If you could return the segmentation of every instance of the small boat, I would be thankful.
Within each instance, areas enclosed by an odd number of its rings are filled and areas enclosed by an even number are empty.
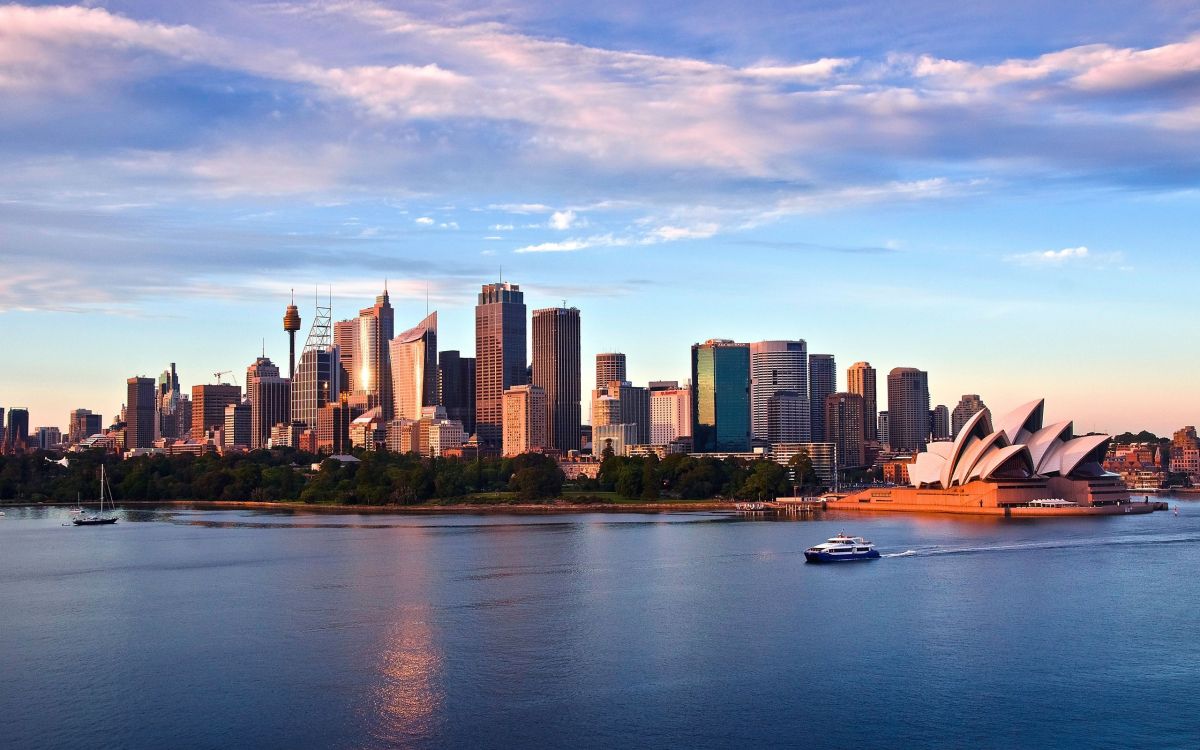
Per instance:
[[[106,492],[107,491],[111,503],[111,490],[109,487],[104,466],[102,463],[101,468],[99,509],[96,515],[86,516],[80,516],[73,519],[73,524],[77,526],[89,526],[115,524],[118,520],[116,516],[103,516],[103,509]]]
[[[872,543],[861,537],[852,537],[840,532],[836,537],[829,538],[826,542],[809,548],[804,553],[807,562],[819,563],[877,559],[881,556]]]

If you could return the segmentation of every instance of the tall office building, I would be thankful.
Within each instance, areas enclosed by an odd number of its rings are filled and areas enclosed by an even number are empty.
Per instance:
[[[564,452],[578,449],[580,442],[581,414],[581,365],[580,316],[578,308],[540,308],[532,313],[532,384],[541,388],[545,394],[547,410],[546,446]]]
[[[354,371],[359,333],[359,324],[358,319],[349,319],[333,323],[333,344],[339,348],[339,360],[341,367],[340,378],[341,392],[352,393],[355,388]]]
[[[95,414],[89,409],[76,409],[70,412],[68,423],[68,431],[67,442],[71,445],[77,444],[87,437],[100,433],[103,427],[101,414]]]
[[[526,308],[519,285],[502,282],[483,285],[475,310],[476,356],[476,433],[479,446],[485,451],[496,451],[502,447],[503,403],[504,392],[510,387],[527,384],[526,329]]]
[[[889,445],[895,451],[923,451],[927,444],[930,404],[927,373],[915,368],[899,367],[892,369],[888,376],[888,401]]]
[[[712,339],[702,344],[693,344],[691,351],[692,408],[692,427],[693,449],[697,452],[736,451],[748,451],[750,447],[750,346],[726,340]]]
[[[618,397],[610,396],[607,387],[593,392],[593,396],[591,404],[592,416],[592,426],[595,427],[616,424],[621,424],[621,402]],[[636,441],[636,428],[634,438]]]
[[[244,400],[235,404],[226,405],[223,433],[223,446],[227,448],[236,446],[243,447],[248,447],[251,440],[251,408],[249,403]]]
[[[609,352],[596,354],[596,389],[604,389],[608,383],[615,381],[627,381],[627,375],[626,354],[617,352]]]
[[[930,435],[932,440],[937,441],[942,441],[950,439],[950,413],[947,406],[939,404],[930,412]]]
[[[813,441],[823,440],[825,433],[824,417],[825,413],[825,399],[837,391],[836,372],[836,367],[834,355],[828,354],[810,354],[809,359],[809,382],[810,432]]]
[[[367,396],[367,405],[380,405],[384,421],[391,420],[394,407],[390,366],[390,342],[394,335],[394,312],[385,286],[383,293],[377,297],[374,306],[360,310],[358,319],[359,327],[353,366],[354,394]]]
[[[61,431],[58,427],[50,426],[43,426],[37,428],[34,434],[34,445],[41,450],[48,450],[59,447],[62,442],[62,436]]]
[[[877,432],[881,445],[885,445],[890,447],[890,436],[888,412],[885,410],[879,412],[877,422]]]
[[[603,422],[601,416],[595,416],[593,420],[599,424],[630,424],[635,426],[635,439],[638,445],[650,443],[650,395],[648,389],[636,386],[627,381],[621,382],[614,381],[609,383],[604,391],[610,399],[616,399],[617,414],[615,418],[610,417],[609,421]],[[611,408],[611,402],[605,402],[603,395],[600,399],[602,408]],[[595,410],[597,402],[593,400],[593,410]]]
[[[7,427],[4,433],[4,442],[5,452],[9,454],[16,454],[25,452],[29,446],[29,416],[28,409],[21,407],[12,407],[8,409]],[[4,415],[0,414],[0,419]]]
[[[5,425],[5,409],[0,406],[0,454],[7,453],[8,447],[7,438],[8,432]]]
[[[802,401],[807,412],[808,404],[808,364],[807,345],[804,340],[785,341],[761,341],[750,344],[752,438],[759,440],[768,440],[768,402],[774,394],[780,391],[789,391]],[[773,442],[807,442],[810,438],[810,415],[806,414],[798,424],[793,420],[786,421],[785,434],[777,435]]]
[[[429,315],[414,327],[398,335],[390,341],[390,364],[392,376],[394,402],[393,419],[421,419],[425,407],[436,406],[438,402],[437,382],[438,370],[437,335],[437,311]]]
[[[154,379],[143,377],[132,377],[127,380],[126,421],[126,450],[152,448],[156,437],[156,388]]]
[[[691,433],[691,389],[675,387],[650,391],[650,443],[656,445],[666,445],[680,438],[689,437]]]
[[[766,403],[766,417],[767,421],[766,440],[772,445],[787,443],[810,442],[809,434],[810,407],[808,401],[795,391],[787,390],[778,390],[771,394]],[[795,435],[803,435],[805,440],[794,440]]]
[[[839,468],[858,467],[865,465],[864,434],[864,399],[860,394],[845,392],[832,394],[826,398],[825,406],[826,442],[836,445],[836,460]]]
[[[475,368],[476,360],[472,357],[461,357],[459,350],[440,351],[438,357],[438,403],[445,407],[448,419],[460,421],[467,436],[475,433]]]
[[[182,419],[182,397],[179,380],[176,372],[175,363],[171,362],[169,368],[160,374],[157,380],[155,399],[157,437],[176,439],[186,438],[187,434],[183,431],[186,420]]]
[[[246,381],[246,396],[249,403],[249,437],[248,444],[251,449],[266,448],[273,428],[280,423],[289,423],[291,419],[290,400],[291,380],[280,377],[280,370],[268,357],[260,357],[247,368]]]
[[[241,389],[238,385],[222,384],[212,384],[210,385],[195,385],[192,389],[192,420],[191,437],[196,440],[203,440],[207,432],[214,429],[225,429],[225,411],[227,406],[241,403],[242,398]]]
[[[951,413],[951,437],[957,437],[959,431],[974,414],[987,407],[978,394],[964,394]]]
[[[877,422],[877,389],[876,370],[867,362],[857,362],[848,367],[847,378],[847,392],[855,393],[863,397],[864,425],[864,439],[868,441],[879,441]]]
[[[291,383],[291,419],[302,423],[309,429],[316,429],[319,411],[328,404],[338,402],[341,391],[341,378],[340,351],[331,338],[331,307],[318,304],[306,344],[298,362],[295,380]]]
[[[504,456],[510,457],[533,451],[547,446],[547,404],[545,392],[538,385],[518,385],[505,390],[502,398],[503,424],[502,451]]]

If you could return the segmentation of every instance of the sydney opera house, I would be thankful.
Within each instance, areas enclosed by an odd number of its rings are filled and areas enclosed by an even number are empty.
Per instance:
[[[829,507],[884,511],[941,512],[1013,516],[1096,515],[1153,511],[1154,504],[1131,503],[1128,490],[1119,477],[1101,468],[1110,439],[1107,435],[1074,436],[1070,420],[1043,426],[1044,399],[1022,405],[994,423],[988,408],[975,413],[951,442],[932,442],[908,467],[910,487],[870,488],[829,503]]]

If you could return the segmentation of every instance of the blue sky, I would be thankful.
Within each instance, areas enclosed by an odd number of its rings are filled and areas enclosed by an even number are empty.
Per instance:
[[[279,362],[287,352],[279,318],[294,287],[307,329],[313,285],[332,286],[336,318],[366,306],[388,277],[400,329],[424,316],[426,290],[439,313],[442,348],[473,348],[472,307],[479,284],[500,276],[523,285],[530,308],[567,303],[582,309],[585,362],[598,350],[626,350],[634,380],[687,378],[689,344],[708,338],[806,338],[812,352],[833,352],[841,370],[856,360],[927,369],[935,404],[975,391],[997,410],[1043,395],[1051,418],[1074,418],[1081,429],[1168,431],[1200,419],[1194,306],[1200,205],[1200,11],[1194,2],[894,3],[729,3],[382,3],[378,2],[105,2],[84,6],[0,5],[0,406],[29,405],[32,423],[64,425],[69,408],[88,407],[111,416],[124,398],[124,378],[178,364],[185,386],[209,381],[214,370],[243,370],[263,346]]]

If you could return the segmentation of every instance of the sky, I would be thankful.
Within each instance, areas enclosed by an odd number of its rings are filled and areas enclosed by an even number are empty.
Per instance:
[[[690,344],[708,339],[806,339],[810,352],[835,354],[842,388],[847,365],[867,359],[882,373],[900,365],[927,369],[933,402],[953,407],[963,393],[979,393],[996,412],[1045,396],[1048,420],[1074,419],[1078,430],[1168,432],[1200,421],[1196,289],[1200,274],[1200,5],[1176,0],[845,2],[659,2],[144,2],[0,6],[0,407],[28,406],[32,425],[64,425],[73,407],[115,415],[130,375],[154,376],[175,361],[185,388],[246,367],[261,353],[286,361],[282,316],[293,288],[307,331],[316,287],[332,297],[335,320],[352,316],[388,284],[400,331],[437,308],[440,348],[473,351],[473,307],[480,284],[502,279],[522,285],[529,309],[567,304],[581,309],[585,385],[596,351],[625,351],[633,381],[688,378]]]

